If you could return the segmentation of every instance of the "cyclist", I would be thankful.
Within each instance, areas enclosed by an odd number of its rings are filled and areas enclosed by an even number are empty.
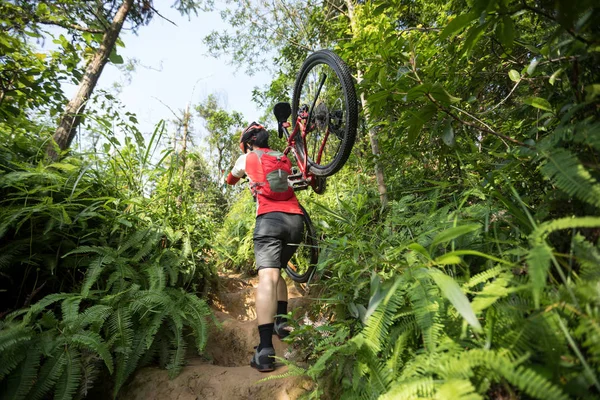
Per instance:
[[[233,185],[246,175],[249,180],[251,190],[257,203],[256,222],[253,237],[255,258],[259,280],[255,301],[260,342],[250,362],[251,366],[262,372],[274,371],[274,357],[275,353],[272,342],[272,335],[276,334],[281,338],[287,336],[289,330],[283,318],[275,315],[287,314],[287,287],[285,281],[281,276],[281,269],[285,267],[297,248],[296,244],[301,242],[304,227],[301,208],[293,191],[287,184],[287,172],[281,169],[268,171],[273,163],[269,161],[276,157],[276,162],[290,162],[282,153],[271,150],[268,144],[269,134],[262,125],[252,122],[242,133],[240,139],[240,147],[243,153],[238,159],[226,179],[227,184]],[[286,180],[277,183],[277,178]]]

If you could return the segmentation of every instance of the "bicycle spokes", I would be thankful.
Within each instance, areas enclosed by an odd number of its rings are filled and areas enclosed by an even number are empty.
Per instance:
[[[345,115],[344,102],[339,100],[344,96],[343,89],[334,71],[328,65],[322,64],[316,66],[309,72],[302,86],[300,97],[300,104],[311,104],[305,122],[306,130],[305,135],[307,156],[314,163],[321,165],[327,165],[332,162],[338,152],[344,136]]]

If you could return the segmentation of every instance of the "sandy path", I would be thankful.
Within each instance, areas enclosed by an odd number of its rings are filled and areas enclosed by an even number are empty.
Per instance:
[[[137,372],[132,380],[121,392],[119,399],[136,400],[179,400],[222,399],[233,400],[237,399],[278,400],[296,399],[302,394],[311,390],[311,382],[298,376],[259,382],[266,377],[280,375],[288,371],[286,366],[279,364],[275,371],[268,373],[260,373],[248,365],[254,351],[253,347],[259,342],[254,309],[254,292],[257,281],[254,279],[246,281],[231,275],[221,277],[221,287],[213,306],[217,318],[221,323],[221,330],[212,327],[204,358],[196,357],[189,358],[180,375],[170,381],[166,371],[156,368],[144,368]],[[290,288],[290,307],[306,307],[306,301],[294,289]],[[273,336],[273,340],[277,356],[284,357],[287,353],[287,345]]]

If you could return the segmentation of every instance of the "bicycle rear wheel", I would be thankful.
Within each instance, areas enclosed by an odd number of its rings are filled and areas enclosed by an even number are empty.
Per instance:
[[[334,53],[328,50],[319,50],[308,57],[303,64],[296,78],[292,101],[292,122],[295,126],[299,110],[304,112],[306,117],[304,121],[307,127],[306,142],[306,148],[301,140],[296,140],[296,149],[300,156],[307,157],[310,172],[317,176],[328,176],[332,175],[341,169],[349,157],[356,137],[357,121],[358,117],[357,100],[352,77],[346,64]]]
[[[311,220],[304,207],[300,206],[303,212],[304,230],[302,243],[299,244],[298,248],[288,263],[285,269],[287,274],[294,282],[301,283],[306,283],[311,279],[315,271],[318,260],[318,246],[315,231]]]

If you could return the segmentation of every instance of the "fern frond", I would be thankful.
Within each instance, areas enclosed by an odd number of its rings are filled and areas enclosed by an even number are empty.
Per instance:
[[[29,342],[33,337],[33,333],[29,327],[23,326],[9,326],[3,328],[0,332],[0,354],[4,354],[4,352],[19,345]]]
[[[75,334],[70,337],[71,342],[79,346],[85,347],[94,352],[98,354],[104,362],[108,370],[112,375],[113,371],[113,361],[112,356],[108,347],[104,342],[99,334],[93,332],[87,331],[83,331],[83,333],[79,333]]]
[[[63,372],[66,361],[66,353],[60,348],[51,355],[51,356],[47,358],[41,368],[34,388],[30,394],[30,400],[38,400],[43,398],[54,386]]]
[[[103,254],[91,261],[82,285],[81,294],[84,298],[88,297],[90,289],[96,282],[99,277],[103,271],[103,266],[108,263],[115,261],[113,257],[109,255]]]
[[[27,353],[27,348],[29,343],[25,342],[20,343],[12,346],[8,349],[0,352],[0,382],[4,380],[12,371],[20,365],[25,358]]]
[[[286,359],[279,357],[274,357],[279,361],[283,363],[283,364],[287,366],[287,372],[280,374],[270,375],[256,382],[259,383],[266,382],[279,379],[283,379],[291,377],[307,377],[306,371],[307,370],[287,361]]]
[[[600,184],[583,166],[577,158],[568,150],[561,148],[557,148],[549,152],[544,153],[543,157],[546,161],[541,169],[542,173],[558,187],[568,194],[597,207],[600,207]]]
[[[65,321],[72,321],[76,319],[79,315],[79,307],[82,299],[81,296],[72,296],[62,301],[61,305],[62,315],[62,319]]]
[[[600,279],[600,250],[592,244],[587,241],[579,234],[574,237],[573,244],[573,251],[577,261],[581,266],[580,276],[582,280],[588,282]]]
[[[397,311],[403,303],[403,298],[402,294],[398,294],[397,291],[400,285],[394,285],[390,290],[394,291],[388,294],[387,299],[381,302],[374,312],[368,317],[364,328],[361,333],[363,336],[365,341],[376,355],[382,348],[382,343],[386,338],[393,323],[393,318]]]
[[[186,346],[182,331],[182,326],[181,322],[174,319],[173,323],[171,324],[171,328],[174,336],[174,340],[172,342],[173,349],[170,353],[170,358],[169,362],[166,367],[168,374],[171,379],[175,378],[180,372],[183,365],[185,353]]]
[[[471,277],[467,282],[462,285],[466,290],[474,287],[491,279],[499,275],[507,269],[499,264],[498,266],[488,269],[476,275]]]
[[[133,234],[129,236],[125,242],[118,248],[117,253],[120,255],[126,251],[131,248],[137,247],[141,243],[145,237],[153,231],[150,229],[143,229],[134,232]]]
[[[56,400],[71,400],[78,388],[81,376],[81,362],[78,354],[74,352],[68,347],[64,348],[65,360],[65,365],[64,370],[57,383],[54,398]]]
[[[198,352],[202,352],[208,340],[208,325],[206,318],[212,314],[206,302],[202,300],[192,293],[185,293],[185,301],[184,311],[189,318],[187,320],[187,324],[193,328],[193,332],[196,339],[196,345]]]
[[[164,289],[166,285],[166,279],[164,267],[157,261],[156,261],[144,269],[148,277],[149,287],[151,290],[155,290],[159,291]]]
[[[483,400],[483,396],[476,393],[475,388],[469,380],[463,379],[446,380],[438,389],[435,395],[434,399],[441,400]]]
[[[422,334],[426,351],[433,351],[436,346],[439,333],[443,330],[443,326],[439,322],[439,310],[442,299],[436,286],[431,284],[430,278],[420,278],[416,277],[407,292],[413,308],[415,312],[415,319]]]
[[[427,377],[423,378],[420,378],[407,381],[402,381],[396,382],[391,386],[389,391],[381,396],[379,400],[393,400],[397,399],[410,400],[424,397],[429,398],[433,397],[435,390],[435,383],[431,377]]]
[[[476,293],[475,297],[471,303],[474,311],[478,313],[486,309],[491,306],[499,300],[509,295],[511,291],[508,287],[511,282],[511,273],[501,273],[497,278],[485,285],[482,290]]]
[[[527,258],[528,268],[529,266],[528,272],[530,277],[535,305],[536,308],[539,308],[541,292],[545,288],[552,255],[552,249],[544,242],[535,245],[529,252]]]
[[[7,398],[17,400],[26,399],[28,394],[33,386],[36,380],[42,354],[41,353],[41,349],[36,345],[32,345],[26,351],[26,355],[25,357],[17,369],[9,376],[7,384]]]
[[[87,327],[92,326],[92,330],[97,332],[104,324],[106,320],[110,315],[112,311],[112,307],[100,304],[96,304],[88,308],[79,315],[78,320],[79,325],[82,329],[86,329]]]
[[[33,316],[38,314],[42,310],[56,302],[62,301],[79,295],[72,293],[55,293],[46,296],[36,303],[31,306],[26,316],[24,317],[23,321],[26,325]]]
[[[160,237],[160,233],[155,231],[151,231],[146,238],[146,241],[143,245],[133,257],[132,259],[135,261],[140,261],[144,257],[148,255],[151,251],[157,249],[159,243]]]
[[[113,256],[114,252],[113,248],[101,246],[80,246],[75,249],[63,255],[63,258],[76,254],[80,254],[95,253],[101,255],[109,256]]]

